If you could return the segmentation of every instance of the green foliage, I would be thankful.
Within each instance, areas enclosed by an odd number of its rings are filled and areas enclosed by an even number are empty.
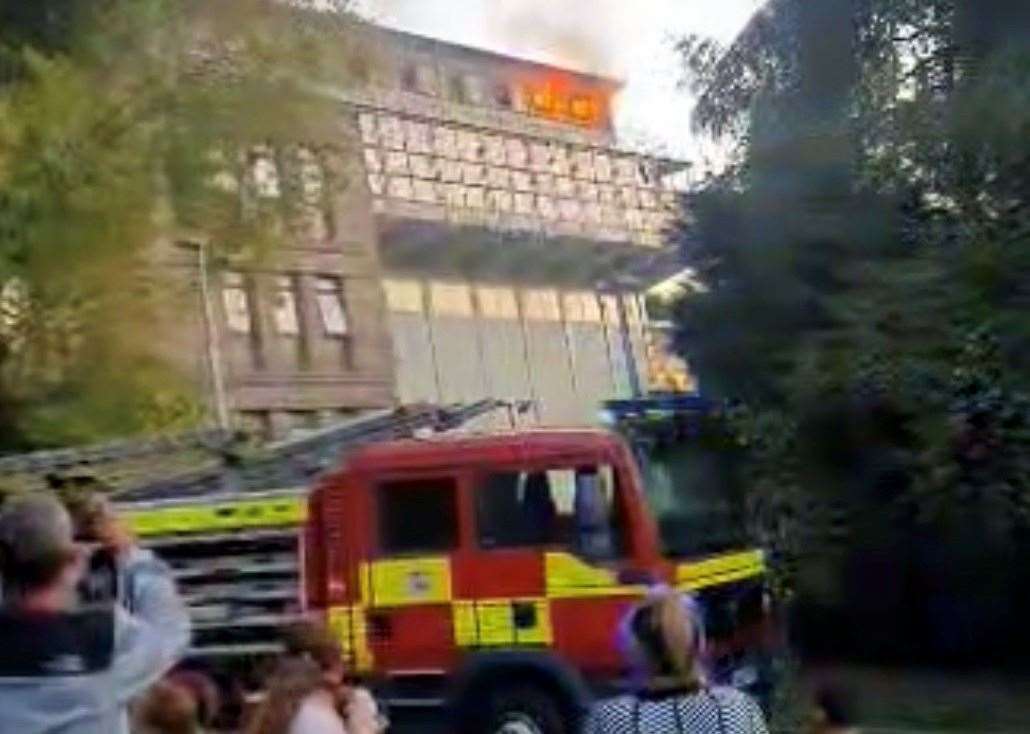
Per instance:
[[[860,0],[839,4],[837,17],[818,16],[826,35],[848,32],[853,59],[834,75],[819,66],[837,64],[812,34],[811,2],[770,0],[730,48],[717,55],[701,38],[681,43],[689,79],[701,93],[694,125],[735,145],[739,164],[706,186],[691,202],[696,224],[685,253],[709,289],[679,303],[679,343],[706,392],[737,401],[729,421],[747,456],[742,463],[755,530],[774,555],[781,594],[852,614],[895,614],[890,630],[932,619],[936,597],[926,591],[909,598],[920,583],[984,605],[1016,608],[1017,581],[1009,575],[992,587],[984,574],[1022,547],[1030,524],[1030,405],[1027,360],[1030,331],[1030,232],[1026,194],[1030,191],[1030,99],[1027,95],[1028,48],[1013,45],[963,47],[962,3]],[[867,577],[877,562],[893,568]]]
[[[174,374],[154,349],[155,315],[181,308],[161,259],[176,241],[203,237],[217,258],[273,256],[277,244],[289,237],[299,204],[295,186],[273,201],[250,195],[247,153],[259,145],[290,154],[302,142],[328,162],[343,160],[338,105],[325,90],[351,81],[368,70],[370,54],[360,52],[350,17],[339,8],[330,13],[268,0],[111,0],[84,2],[42,1],[2,3],[0,38],[0,281],[0,450],[44,447],[182,426],[201,417],[184,376]],[[329,164],[328,191],[346,184],[343,167]]]

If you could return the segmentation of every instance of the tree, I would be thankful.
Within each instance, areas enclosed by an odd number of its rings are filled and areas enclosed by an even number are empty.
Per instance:
[[[690,201],[697,229],[684,239],[685,254],[708,287],[678,306],[679,344],[707,391],[734,401],[733,425],[748,456],[745,466],[755,531],[774,552],[784,587],[815,609],[836,643],[840,624],[866,624],[862,646],[884,654],[966,656],[980,651],[973,636],[956,645],[951,629],[978,621],[984,629],[1018,618],[1020,581],[986,570],[1007,563],[1026,538],[1030,494],[1026,357],[1030,327],[1026,306],[1030,271],[1026,204],[1030,110],[1025,92],[1028,52],[994,22],[969,27],[969,6],[944,0],[856,0],[822,3],[770,0],[726,50],[697,37],[680,43],[690,81],[700,93],[694,127],[727,140],[736,152],[734,165]],[[1003,109],[1005,114],[985,119],[984,109]]]
[[[325,89],[350,83],[366,73],[372,55],[361,51],[351,18],[341,6],[315,12],[306,2],[169,0],[42,0],[32,3],[4,0],[0,13],[0,195],[0,422],[0,450],[66,444],[195,422],[200,415],[189,379],[170,371],[153,349],[155,314],[172,306],[173,290],[154,262],[163,246],[201,234],[217,255],[267,256],[298,227],[309,204],[296,182],[313,159],[325,180],[321,196],[346,183],[339,109]],[[253,196],[254,157],[260,150],[281,158],[284,195],[274,200]]]

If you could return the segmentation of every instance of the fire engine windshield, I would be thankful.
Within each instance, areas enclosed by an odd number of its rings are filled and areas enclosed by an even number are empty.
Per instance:
[[[741,545],[747,540],[743,508],[725,478],[726,472],[711,455],[688,445],[672,444],[667,446],[653,447],[640,457],[649,503],[657,521],[665,555],[674,557],[716,552]]]

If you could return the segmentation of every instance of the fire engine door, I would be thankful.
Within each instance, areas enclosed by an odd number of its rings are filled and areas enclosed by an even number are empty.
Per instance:
[[[539,570],[537,595],[547,603],[536,606],[536,614],[546,614],[546,637],[548,642],[587,667],[609,667],[617,664],[613,629],[627,605],[642,589],[624,586],[619,581],[619,569],[625,564],[624,540],[615,479],[611,466],[600,464],[556,466],[546,468],[490,472],[481,478],[476,494],[478,543],[482,551],[476,563],[484,573],[477,573],[482,595],[496,594],[498,582],[490,580],[491,565],[498,570],[507,563],[509,578],[516,582],[519,559],[534,559]],[[520,608],[524,619],[530,610]]]
[[[374,488],[377,523],[377,553],[362,570],[363,595],[367,603],[370,644],[379,669],[389,671],[428,671],[447,668],[453,660],[451,555],[457,547],[459,536],[457,479],[451,476],[384,481]]]

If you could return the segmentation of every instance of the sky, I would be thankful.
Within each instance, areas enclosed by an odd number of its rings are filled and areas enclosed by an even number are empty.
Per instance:
[[[718,158],[718,148],[692,134],[690,124],[692,101],[687,91],[678,88],[680,65],[672,45],[676,37],[695,32],[729,43],[760,5],[760,0],[355,0],[359,13],[386,26],[475,47],[613,76],[626,82],[617,102],[616,122],[619,139],[627,145],[695,162],[703,169],[705,156]]]

